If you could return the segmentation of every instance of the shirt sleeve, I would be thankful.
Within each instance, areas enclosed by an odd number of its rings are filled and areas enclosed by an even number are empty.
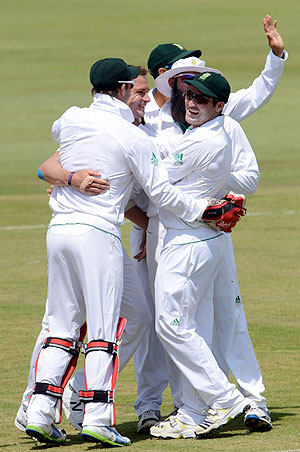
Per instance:
[[[259,182],[260,176],[259,169],[255,155],[245,133],[240,125],[238,123],[229,134],[232,144],[232,155],[231,170],[229,180],[226,186],[226,194],[230,191],[247,195],[255,193]]]
[[[60,118],[53,123],[52,130],[52,135],[55,141],[60,142]]]
[[[223,113],[230,116],[234,119],[239,122],[243,120],[267,103],[273,95],[278,84],[284,68],[284,64],[289,54],[284,50],[283,58],[279,58],[270,51],[267,57],[266,64],[259,77],[256,78],[250,87],[243,89],[231,94],[227,103],[224,108]]]
[[[179,189],[171,185],[168,179],[168,175],[166,170],[163,166],[157,148],[151,139],[146,137],[135,142],[126,153],[126,160],[137,181],[140,183],[147,195],[158,207],[163,207],[184,220],[184,221],[191,222],[201,218],[204,211],[207,206],[206,199],[198,200],[191,196],[184,193]]]

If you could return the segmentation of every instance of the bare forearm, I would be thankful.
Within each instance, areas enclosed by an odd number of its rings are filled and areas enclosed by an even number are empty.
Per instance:
[[[70,174],[70,171],[65,170],[61,165],[59,158],[59,150],[47,160],[43,163],[41,165],[39,169],[42,171],[44,180],[48,182],[53,185],[65,186],[68,185],[68,178]]]
[[[134,206],[133,207],[126,211],[125,213],[125,217],[137,225],[143,230],[147,230],[149,217],[148,219],[147,215],[139,208],[140,207]]]

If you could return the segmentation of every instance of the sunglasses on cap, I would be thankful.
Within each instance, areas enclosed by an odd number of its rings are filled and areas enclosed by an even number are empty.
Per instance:
[[[203,95],[205,94],[200,93],[198,94],[188,89],[187,89],[185,93],[185,97],[186,96],[188,100],[193,100],[198,104],[208,104],[210,100],[211,101],[215,101],[216,99]]]
[[[122,80],[118,80],[118,83],[126,84],[130,84],[134,85],[135,84],[135,80],[124,81]]]
[[[184,74],[179,74],[175,76],[174,77],[174,78],[179,79],[183,82],[185,82],[185,81],[194,79],[196,75],[194,74],[190,74],[186,73]]]

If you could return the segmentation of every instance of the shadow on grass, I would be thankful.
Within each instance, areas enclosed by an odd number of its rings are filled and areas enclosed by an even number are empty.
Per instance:
[[[88,442],[83,441],[79,432],[75,433],[67,433],[67,438],[66,443],[60,446],[64,448],[72,447],[76,445],[84,446],[84,450],[89,450],[109,448],[111,446],[107,445],[105,447],[100,444]],[[147,435],[140,435],[136,433],[137,421],[132,421],[130,422],[125,422],[118,425],[117,429],[120,434],[126,436],[130,438],[132,442],[136,443],[139,441],[144,441],[150,437]],[[54,445],[46,444],[35,442],[30,438],[25,435],[23,441],[19,442],[18,445],[21,446],[28,447],[32,446],[31,449],[33,451],[39,451],[56,448],[58,446]],[[0,447],[6,447],[16,445],[18,443],[2,445]]]
[[[209,435],[207,439],[217,437],[221,438],[225,438],[232,437],[240,435],[250,435],[255,433],[259,433],[264,434],[268,433],[269,431],[258,432],[253,430],[249,430],[244,424],[244,416],[240,416],[238,419],[231,421],[219,431],[218,431],[213,434]],[[274,428],[281,423],[277,422],[286,417],[296,416],[298,414],[295,412],[290,412],[278,411],[284,409],[281,407],[270,407],[270,411],[272,419],[273,428]],[[287,407],[287,409],[299,409],[299,406],[295,406],[293,407]]]
[[[256,433],[265,434],[269,432],[258,432],[252,431],[245,427],[243,420],[243,415],[237,419],[230,422],[220,430],[210,435],[206,438],[201,439],[201,441],[212,438],[231,438],[237,436],[251,435]],[[133,444],[150,439],[149,435],[137,434],[136,430],[137,426],[137,421],[131,421],[118,424],[117,429],[119,433],[130,438]],[[63,447],[65,448],[76,445],[84,445],[86,450],[105,449],[101,444],[85,442],[84,443],[79,432],[78,433],[68,434],[67,432],[67,440]],[[15,445],[32,446],[31,451],[41,451],[58,446],[38,443],[36,441],[34,444],[32,439],[24,435],[24,439],[22,442],[0,445],[0,448],[10,447]],[[280,420],[286,417],[296,416],[297,412],[283,411],[284,407],[270,407],[273,426],[275,428],[280,425]],[[300,406],[294,406],[292,407],[287,407],[286,410],[299,409]]]

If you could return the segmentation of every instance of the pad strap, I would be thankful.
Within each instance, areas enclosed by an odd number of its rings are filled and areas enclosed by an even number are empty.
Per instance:
[[[61,399],[63,394],[64,389],[61,387],[56,386],[46,383],[37,382],[34,387],[33,394],[44,394],[52,396]]]
[[[84,353],[87,354],[92,351],[103,351],[109,353],[113,355],[117,354],[118,350],[118,345],[116,344],[117,343],[100,340],[94,340],[89,342],[89,343],[85,345],[85,349]]]
[[[96,402],[107,403],[113,403],[114,399],[114,392],[110,390],[105,391],[99,390],[89,390],[85,391],[79,391],[79,398],[82,403]]]
[[[53,347],[61,349],[69,353],[73,356],[78,357],[79,355],[80,350],[79,343],[76,341],[71,341],[59,338],[53,337],[48,337],[45,341],[42,347],[42,348]]]

